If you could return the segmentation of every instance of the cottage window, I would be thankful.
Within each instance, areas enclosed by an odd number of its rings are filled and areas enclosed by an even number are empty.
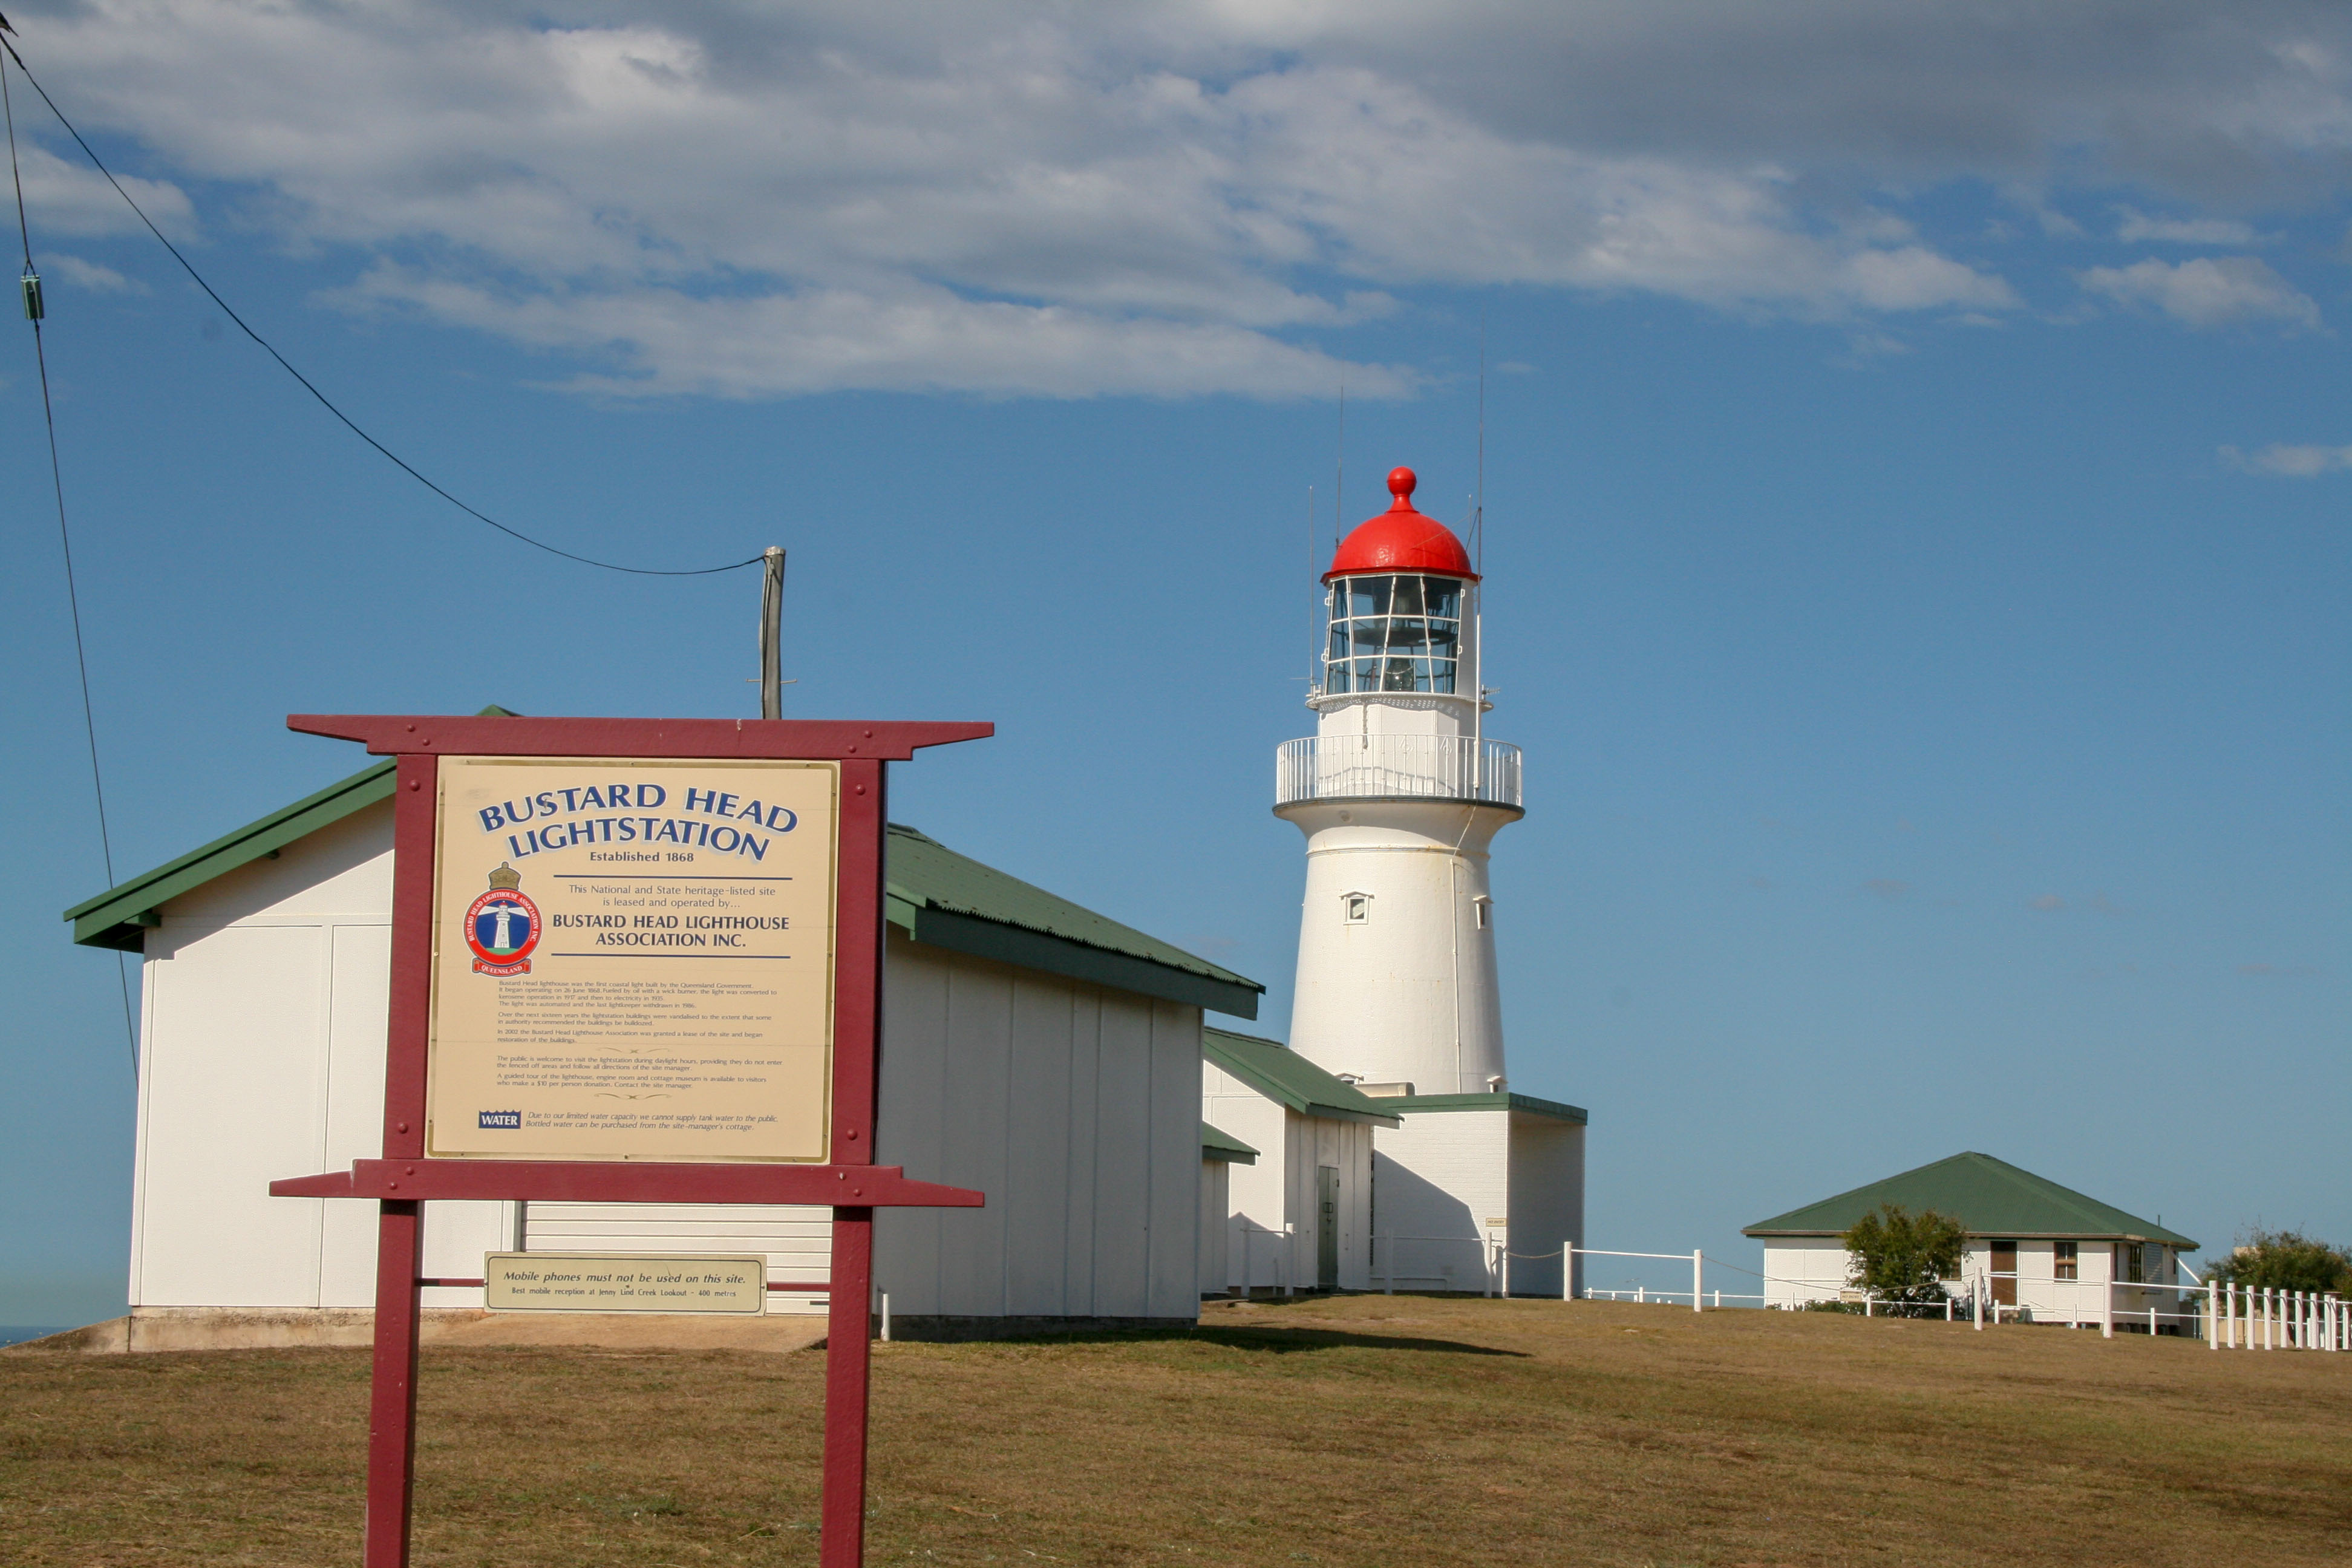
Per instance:
[[[2071,1241],[2053,1242],[2053,1277],[2060,1280],[2074,1280],[2078,1279],[2078,1243]]]
[[[2141,1244],[2119,1243],[2114,1247],[2115,1279],[2128,1283],[2142,1283],[2146,1280],[2145,1255]]]

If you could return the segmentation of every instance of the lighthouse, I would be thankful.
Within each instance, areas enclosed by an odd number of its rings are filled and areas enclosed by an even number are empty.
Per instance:
[[[1373,1132],[1371,1276],[1398,1288],[1560,1292],[1565,1248],[1582,1245],[1585,1112],[1570,1105],[1512,1091],[1506,1065],[1496,943],[1500,914],[1489,882],[1490,848],[1498,832],[1524,816],[1520,750],[1486,735],[1478,572],[1456,534],[1413,507],[1414,471],[1398,467],[1388,478],[1392,504],[1347,535],[1324,575],[1327,639],[1309,702],[1317,731],[1279,747],[1275,812],[1306,834],[1307,856],[1289,1047],[1395,1113],[1400,1125]]]

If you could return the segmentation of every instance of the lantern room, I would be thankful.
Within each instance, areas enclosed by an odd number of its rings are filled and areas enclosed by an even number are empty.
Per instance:
[[[1470,695],[1475,679],[1464,661],[1475,662],[1465,630],[1466,618],[1475,638],[1475,613],[1468,605],[1478,575],[1458,538],[1444,524],[1418,511],[1410,500],[1418,481],[1412,470],[1400,466],[1388,476],[1393,503],[1388,510],[1362,523],[1342,542],[1326,575],[1328,631],[1320,695],[1327,698],[1365,693]]]

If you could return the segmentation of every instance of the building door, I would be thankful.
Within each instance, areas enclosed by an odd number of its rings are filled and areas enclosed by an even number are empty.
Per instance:
[[[2017,1278],[2017,1242],[2013,1239],[1997,1239],[1990,1242],[1990,1262],[1993,1300],[2000,1304],[2013,1306],[2018,1302]]]
[[[1337,1290],[1339,1280],[1339,1173],[1336,1167],[1318,1166],[1318,1288],[1326,1290]]]

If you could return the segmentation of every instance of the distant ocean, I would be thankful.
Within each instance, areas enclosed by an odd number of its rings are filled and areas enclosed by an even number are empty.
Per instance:
[[[13,1344],[63,1331],[61,1327],[43,1326],[0,1325],[0,1346]]]

